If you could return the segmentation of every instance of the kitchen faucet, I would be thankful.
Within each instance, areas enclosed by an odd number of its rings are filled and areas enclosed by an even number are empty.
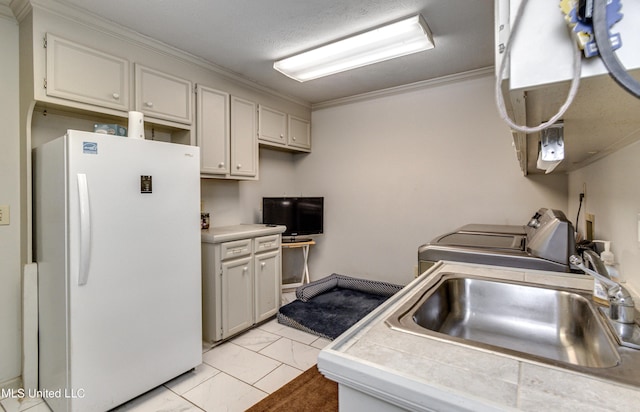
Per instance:
[[[628,291],[622,286],[611,278],[604,264],[596,252],[589,250],[583,250],[583,256],[593,269],[588,268],[580,257],[576,255],[572,255],[569,260],[572,265],[576,266],[582,270],[587,274],[592,276],[606,285],[610,304],[610,310],[609,317],[616,322],[628,324],[634,323],[635,313],[635,305],[633,299]]]
[[[582,258],[576,255],[570,256],[569,260],[572,266],[580,269],[589,275],[601,282],[606,286],[610,305],[609,308],[600,307],[600,311],[607,317],[608,323],[621,345],[636,349],[640,349],[640,328],[635,322],[635,307],[633,299],[628,291],[616,281],[612,280],[605,266],[596,252],[589,250],[583,250],[584,259],[590,264],[593,269],[588,268],[584,263]]]

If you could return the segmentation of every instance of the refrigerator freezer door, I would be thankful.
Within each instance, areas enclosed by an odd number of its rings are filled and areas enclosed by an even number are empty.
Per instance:
[[[201,293],[199,203],[199,155],[196,147],[70,131],[66,138],[69,236],[68,307],[69,370],[68,389],[73,393],[82,392],[83,396],[69,399],[70,411],[88,411],[110,409],[200,364],[201,360]]]

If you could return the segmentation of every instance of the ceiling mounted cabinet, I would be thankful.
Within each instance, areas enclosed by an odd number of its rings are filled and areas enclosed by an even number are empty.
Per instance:
[[[550,119],[562,105],[567,97],[572,77],[573,64],[574,39],[556,2],[528,1],[515,38],[512,42],[510,58],[502,88],[506,105],[512,119],[521,125],[536,126]],[[611,77],[599,57],[586,58],[581,56],[581,79],[577,94],[563,117],[565,158],[553,173],[572,171],[587,165],[631,143],[640,139],[640,101],[621,88]],[[640,27],[637,23],[640,18],[640,2],[625,1],[621,11],[625,17],[611,28],[611,32],[620,34],[623,46],[615,52],[633,77],[640,80]],[[502,55],[517,9],[521,2],[517,0],[496,0],[496,68],[500,67]],[[514,132],[514,144],[523,174],[545,172],[536,167],[539,149],[540,133],[525,134],[521,132]]]

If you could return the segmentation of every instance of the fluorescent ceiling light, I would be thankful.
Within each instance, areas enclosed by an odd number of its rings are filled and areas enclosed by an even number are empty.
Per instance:
[[[412,17],[307,51],[276,62],[272,67],[287,76],[301,82],[310,80],[406,55],[433,48],[434,44],[430,30],[420,14]]]

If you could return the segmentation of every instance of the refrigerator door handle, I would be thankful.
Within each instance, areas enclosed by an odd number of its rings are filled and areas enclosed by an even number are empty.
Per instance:
[[[91,254],[91,217],[89,201],[89,197],[87,179],[85,174],[77,174],[78,185],[80,224],[80,256],[78,282],[78,286],[82,286],[87,283]]]

